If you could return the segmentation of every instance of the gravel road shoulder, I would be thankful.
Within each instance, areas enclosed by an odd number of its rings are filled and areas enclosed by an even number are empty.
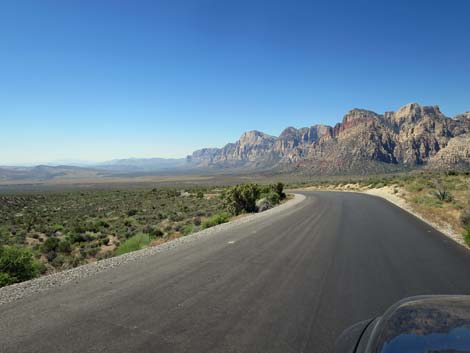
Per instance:
[[[450,225],[444,225],[436,223],[429,219],[424,217],[418,213],[414,211],[412,207],[403,199],[389,192],[389,190],[385,188],[380,188],[376,189],[370,189],[361,192],[371,195],[377,196],[382,198],[390,202],[399,207],[423,221],[436,229],[459,244],[463,246],[468,249],[469,247],[465,242],[461,234],[455,232]]]

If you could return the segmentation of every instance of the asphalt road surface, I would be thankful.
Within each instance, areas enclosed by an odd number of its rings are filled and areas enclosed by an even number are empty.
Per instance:
[[[358,321],[379,315],[390,305],[404,297],[421,294],[470,294],[470,253],[414,217],[379,198],[353,193],[308,192],[306,200],[272,219],[260,219],[225,232],[218,237],[191,243],[157,255],[126,264],[80,281],[14,302],[0,306],[0,352],[202,352],[331,352],[337,335],[346,327]]]

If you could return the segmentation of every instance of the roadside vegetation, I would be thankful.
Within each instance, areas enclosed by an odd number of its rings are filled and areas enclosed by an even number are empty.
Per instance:
[[[62,270],[155,245],[227,222],[233,217],[245,213],[259,212],[273,207],[286,197],[283,191],[284,185],[280,183],[269,185],[247,183],[228,187],[192,187],[185,189],[169,188],[138,188],[56,192],[41,192],[0,194],[0,287],[30,279],[40,275]]]
[[[425,171],[379,177],[355,178],[328,180],[321,180],[292,184],[290,187],[352,191],[366,191],[372,189],[379,189],[386,193],[394,195],[403,200],[417,213],[425,218],[444,226],[449,225],[455,233],[461,234],[466,242],[470,247],[470,173],[463,173],[451,170],[445,173],[429,172]]]

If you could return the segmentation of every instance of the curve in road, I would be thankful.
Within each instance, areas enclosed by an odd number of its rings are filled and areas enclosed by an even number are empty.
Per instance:
[[[344,328],[358,321],[379,315],[389,306],[403,297],[422,294],[470,294],[468,275],[470,255],[466,250],[416,218],[382,199],[362,194],[330,192],[306,192],[306,201],[270,219],[260,219],[237,227],[208,240],[203,240],[111,269],[80,281],[11,303],[0,306],[0,352],[153,352],[332,352],[334,340]]]

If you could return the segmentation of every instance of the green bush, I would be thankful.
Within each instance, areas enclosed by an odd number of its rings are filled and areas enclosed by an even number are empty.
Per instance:
[[[160,237],[164,235],[163,231],[156,226],[148,225],[143,228],[143,233],[147,233],[154,237]]]
[[[127,215],[130,217],[131,217],[137,214],[138,212],[139,211],[135,209],[131,209],[127,211]]]
[[[42,246],[43,252],[53,252],[57,251],[59,246],[60,240],[56,237],[50,237],[46,239]]]
[[[251,183],[244,183],[246,184],[241,184],[231,187],[225,192],[224,196],[224,200],[225,206],[230,213],[237,215],[244,212],[256,212],[256,202],[260,195],[260,188],[257,184]]]
[[[64,256],[59,254],[54,259],[51,264],[56,268],[61,268],[65,261],[65,257]]]
[[[265,197],[262,198],[258,200],[257,200],[256,204],[258,212],[263,212],[273,207],[273,204]]]
[[[216,225],[228,222],[230,218],[230,214],[226,212],[221,212],[221,213],[214,215],[208,219],[203,222],[201,226],[203,230],[204,229],[212,227]]]
[[[270,205],[275,205],[279,204],[281,198],[279,194],[274,192],[271,192],[263,196],[272,204]]]
[[[79,243],[86,242],[91,240],[89,236],[90,235],[85,233],[83,234],[77,233],[73,233],[69,235],[69,237],[72,243]]]
[[[145,233],[139,233],[131,237],[122,243],[116,251],[116,255],[121,255],[130,252],[142,249],[144,247],[150,243],[151,239],[150,235]]]
[[[2,246],[0,249],[0,286],[3,286],[31,279],[37,277],[39,273],[40,265],[34,258],[30,250],[15,246]]]
[[[66,240],[61,240],[58,245],[58,249],[60,252],[68,254],[71,253],[72,249],[72,247],[70,241]]]
[[[8,273],[0,272],[0,287],[6,286],[11,284],[15,283],[15,282]]]
[[[187,224],[189,225],[185,225],[181,230],[181,233],[185,236],[190,234],[194,232],[194,226],[191,224]]]
[[[283,200],[286,196],[286,195],[283,190],[284,190],[284,185],[282,182],[278,182],[272,186],[274,192],[278,195],[280,200]]]

